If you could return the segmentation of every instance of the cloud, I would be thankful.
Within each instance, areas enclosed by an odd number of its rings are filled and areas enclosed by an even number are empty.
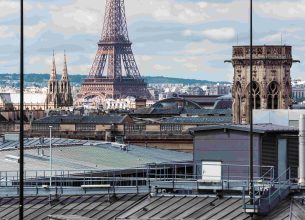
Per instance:
[[[15,36],[15,33],[7,26],[1,25],[0,28],[0,38],[7,38]]]
[[[37,36],[41,31],[46,29],[47,28],[47,24],[43,22],[39,22],[38,24],[34,25],[29,25],[25,26],[25,36],[31,38],[37,37]]]
[[[135,55],[135,59],[140,61],[147,62],[145,61],[150,61],[154,58],[152,56],[146,55]]]
[[[11,15],[18,14],[20,13],[20,2],[15,0],[0,0],[0,7],[1,9],[0,18],[4,18]],[[31,10],[32,8],[31,4],[30,4],[26,2],[24,4],[24,11],[27,12]]]
[[[156,63],[153,67],[154,70],[159,71],[166,71],[172,69],[170,68],[172,67],[163,65],[157,64]]]
[[[225,18],[229,20],[238,20],[240,21],[245,19],[247,15],[247,11],[238,10],[244,7],[247,3],[243,0],[238,0],[231,2],[230,1],[226,2],[218,3],[203,1],[196,2],[190,1],[184,1],[170,0],[166,1],[162,0],[155,0],[153,1],[149,1],[149,4],[147,4],[148,10],[146,10],[147,14],[151,13],[152,17],[153,17],[157,20],[164,21],[170,21],[177,22],[185,24],[196,24],[204,22],[217,21],[221,20]]]
[[[259,39],[259,41],[269,43],[271,42],[279,44],[281,43],[282,35],[281,33],[277,33],[269,35],[268,35]]]
[[[236,33],[234,29],[232,28],[222,28],[218,29],[209,29],[202,32],[203,35],[210,39],[215,40],[229,40],[233,39],[236,35]]]
[[[270,17],[280,19],[288,19],[292,20],[299,19],[305,19],[305,0],[300,0],[292,1],[287,0],[285,1],[270,1],[258,3],[256,8],[257,8],[256,12],[261,15],[265,16],[266,17]]]
[[[201,36],[206,38],[207,39],[218,41],[224,41],[231,40],[236,36],[236,32],[234,28],[228,27],[223,27],[225,28],[211,29],[206,29],[202,31],[195,31],[187,29],[188,30],[183,31],[182,35],[188,37],[197,36]]]
[[[179,52],[187,56],[189,55],[193,56],[196,55],[205,56],[209,56],[212,54],[221,54],[222,58],[224,55],[224,51],[226,51],[231,50],[231,46],[229,45],[228,44],[215,42],[215,43],[208,40],[202,40],[204,41],[196,42],[191,42],[185,46],[184,50],[183,50]],[[231,51],[228,52],[231,53]]]
[[[15,14],[19,12],[19,10],[20,6],[18,2],[14,1],[4,0],[5,1],[0,1],[0,7],[1,9],[0,18],[3,18],[9,15]]]
[[[189,71],[193,72],[197,72],[199,69],[197,64],[191,63],[185,63],[183,64]]]
[[[295,33],[299,32],[304,31],[304,28],[298,27],[284,27],[286,28],[282,28],[279,30],[280,32]]]
[[[197,2],[172,0],[130,0],[125,2],[126,14],[128,22],[140,17],[150,17],[158,21],[165,21],[186,24],[198,24],[203,22],[220,21],[224,19],[239,21],[243,21],[247,16],[248,10],[239,10],[247,5],[244,0],[236,0],[232,2],[220,3],[214,3],[202,1]],[[94,0],[90,0],[90,4],[84,0],[75,0],[71,2],[51,6],[45,5],[50,12],[54,29],[65,33],[72,34],[81,31],[90,34],[97,34],[101,33],[105,4],[106,1]],[[38,5],[41,9],[41,4]]]
[[[90,2],[82,0],[75,0],[72,2],[67,2],[67,4],[61,4],[53,5],[48,8],[52,21],[52,28],[57,31],[68,34],[73,34],[82,32],[83,33],[92,34],[96,34],[101,32],[102,26],[102,17],[104,13],[104,1],[96,0],[90,0]]]

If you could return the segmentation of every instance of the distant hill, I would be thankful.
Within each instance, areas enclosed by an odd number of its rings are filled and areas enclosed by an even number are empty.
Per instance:
[[[224,82],[226,81],[220,82],[216,82],[204,80],[187,79],[177,78],[158,76],[148,76],[144,77],[145,81],[149,84],[181,84],[188,85],[201,84],[201,85],[208,84],[217,84],[215,83],[226,84],[230,82]],[[48,79],[49,81],[49,74],[44,74],[30,73],[25,75],[25,85],[28,86],[45,87],[47,84]],[[11,86],[18,87],[19,85],[19,74],[3,73],[0,76],[0,86]],[[87,76],[85,75],[76,74],[76,75],[72,74],[74,75],[69,75],[71,83],[75,86],[79,86],[81,83]]]

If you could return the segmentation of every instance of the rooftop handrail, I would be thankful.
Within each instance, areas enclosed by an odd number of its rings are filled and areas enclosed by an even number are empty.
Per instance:
[[[279,184],[279,188],[278,186],[275,191],[272,193],[270,192],[272,191],[270,191],[268,199],[270,205],[272,201],[272,199],[276,194],[279,195],[280,195],[282,187],[283,186],[285,186],[285,188],[284,190],[288,189],[290,186],[290,167],[288,168],[273,181],[272,180],[272,185]],[[284,181],[280,181],[281,178],[283,177],[287,178],[287,174],[289,174],[289,178]]]
[[[290,168],[291,167],[288,168],[284,171],[276,178],[272,181],[272,183],[276,183],[279,182],[279,181],[285,174],[286,177],[284,178],[287,178],[287,174],[288,172],[290,174]],[[290,180],[290,176],[289,174],[289,178],[287,179],[286,179],[285,183],[287,180]]]
[[[142,166],[137,167],[133,167],[127,168],[133,170],[139,169],[137,170],[146,169],[152,169],[155,167],[162,168],[162,166],[166,165],[170,167],[172,167],[175,165],[185,165],[192,166],[196,164],[197,166],[200,165],[200,166],[202,165],[198,163],[186,162],[175,162],[171,163],[148,163]],[[87,171],[85,172],[97,171],[101,172],[105,171],[115,171],[128,170],[125,168],[121,168],[107,169],[103,169],[95,168],[97,169],[91,168],[93,169],[52,169],[52,171]],[[233,166],[240,167],[249,167],[249,165],[235,164],[223,164],[220,166],[230,166],[235,167]],[[36,169],[38,170],[25,170],[25,172],[34,172],[49,171],[51,170],[45,169],[40,169],[42,170]],[[267,168],[271,169],[274,167],[272,166],[266,166],[254,165],[254,167]],[[0,172],[17,172],[17,170],[5,171],[6,170],[1,171],[0,169]]]
[[[117,182],[135,181],[136,182],[141,181],[178,182],[184,182],[188,181],[201,183],[203,181],[209,182],[208,178],[204,180],[202,174],[195,169],[203,165],[199,163],[185,162],[180,162],[176,163],[160,163],[162,164],[151,163],[144,166],[126,169],[109,169],[105,170],[95,169],[89,169],[51,170],[26,170],[24,174],[25,180],[28,185],[36,186],[47,182],[47,181],[52,173],[52,179],[59,184],[64,184],[66,183],[73,186],[72,182],[80,182],[84,181],[89,182],[101,181],[108,182],[112,181]],[[222,167],[244,167],[241,169],[227,169],[231,172],[226,175],[222,174],[219,183],[225,188],[246,186],[248,182],[247,174],[249,165],[229,164],[222,164]],[[1,186],[6,187],[16,185],[18,182],[18,171],[0,171]],[[255,176],[254,180],[257,184],[261,184],[260,179],[266,179],[267,174],[266,173],[262,176]],[[124,176],[125,171],[129,170],[133,170],[133,177],[128,177]],[[267,172],[272,173],[273,167],[269,166],[255,166],[269,170]],[[218,176],[212,174],[210,179],[214,179]],[[206,175],[205,177],[210,177]]]
[[[262,180],[264,180],[266,176],[270,173],[271,177],[270,181],[271,180],[274,179],[274,167],[272,167],[274,166],[270,167],[268,171],[263,174],[260,178]]]
[[[256,191],[254,186],[253,190],[254,200],[255,201],[253,205],[257,205],[260,206],[263,200],[268,201],[268,205],[272,204],[273,200],[280,194],[283,187],[284,185],[285,187],[284,191],[285,190],[290,186],[290,171],[291,173],[290,167],[284,171],[276,178],[272,178],[271,180],[266,183],[263,182],[263,186],[258,186],[258,190]],[[265,188],[265,185],[269,186],[268,187],[268,196],[266,197],[262,197],[261,191],[263,190],[260,190]],[[246,205],[250,205],[250,201],[245,202],[245,198],[243,198],[243,206],[245,209]],[[272,170],[268,170],[265,174],[266,174],[271,171],[273,172]],[[286,180],[282,181],[281,180],[284,176]],[[276,185],[279,185],[275,188],[272,188]],[[245,197],[245,192],[243,192],[243,196]],[[287,173],[289,176],[287,180],[286,178],[287,178]],[[272,189],[275,189],[274,193],[273,191],[272,193]],[[242,189],[245,190],[245,187]]]

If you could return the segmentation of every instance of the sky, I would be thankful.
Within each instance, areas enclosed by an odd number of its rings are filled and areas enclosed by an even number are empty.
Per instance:
[[[245,0],[125,0],[126,14],[130,39],[133,43],[132,48],[141,73],[145,76],[162,76],[220,81],[232,81],[233,73],[232,65],[223,61],[231,58],[233,45],[244,45],[249,44],[249,1]],[[55,50],[57,71],[60,75],[63,66],[63,54],[66,49],[70,74],[88,74],[97,50],[97,43],[101,35],[106,0],[25,0],[25,72],[30,73],[49,73],[51,69],[52,51]],[[292,79],[305,79],[305,0],[253,0],[254,8],[254,44],[285,44],[293,46],[293,59],[301,60],[301,64],[294,64],[292,71]],[[19,73],[19,0],[0,0],[0,73]]]

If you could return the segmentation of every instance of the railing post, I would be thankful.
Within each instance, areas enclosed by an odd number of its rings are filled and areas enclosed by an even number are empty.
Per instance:
[[[259,192],[259,207],[261,203],[261,187],[258,188]]]
[[[243,186],[242,196],[243,200],[243,207],[245,210],[245,186]]]
[[[176,163],[174,166],[174,177],[176,180]]]
[[[227,169],[228,167],[227,172],[227,188],[229,191],[229,184],[230,176],[230,172],[229,165],[227,165]]]
[[[60,179],[60,185],[61,189],[63,185],[63,172],[65,171],[61,170]]]
[[[195,162],[193,165],[193,176],[192,174],[193,178],[193,179],[197,179],[197,165]]]
[[[151,189],[150,180],[150,164],[148,167],[146,177],[147,175],[146,179],[147,178],[148,187],[149,189],[149,193],[151,193]]]
[[[69,169],[67,174],[68,178],[68,187],[69,185],[69,181],[70,183],[69,179],[70,180]]]
[[[249,193],[250,191],[251,190],[249,186],[250,182],[250,178],[247,178],[247,186]],[[249,177],[249,172],[250,174],[249,170],[250,168],[248,165],[247,167],[247,177]]]
[[[35,179],[36,185],[36,187],[38,187],[38,174],[36,169]]]
[[[172,172],[172,187],[174,191],[174,189],[175,183],[174,185],[175,180],[173,174],[175,166],[175,164],[172,166],[174,166]]]
[[[84,175],[83,180],[83,184],[86,185],[86,181],[85,172],[84,170],[84,174],[82,175]]]
[[[290,187],[291,174],[291,170],[289,166],[289,176],[288,183]]]
[[[268,206],[270,206],[271,202],[271,196],[272,182],[271,185],[270,184],[268,195],[269,193],[268,198]]]
[[[136,169],[136,183],[137,195],[139,193],[138,184],[138,169]]]

